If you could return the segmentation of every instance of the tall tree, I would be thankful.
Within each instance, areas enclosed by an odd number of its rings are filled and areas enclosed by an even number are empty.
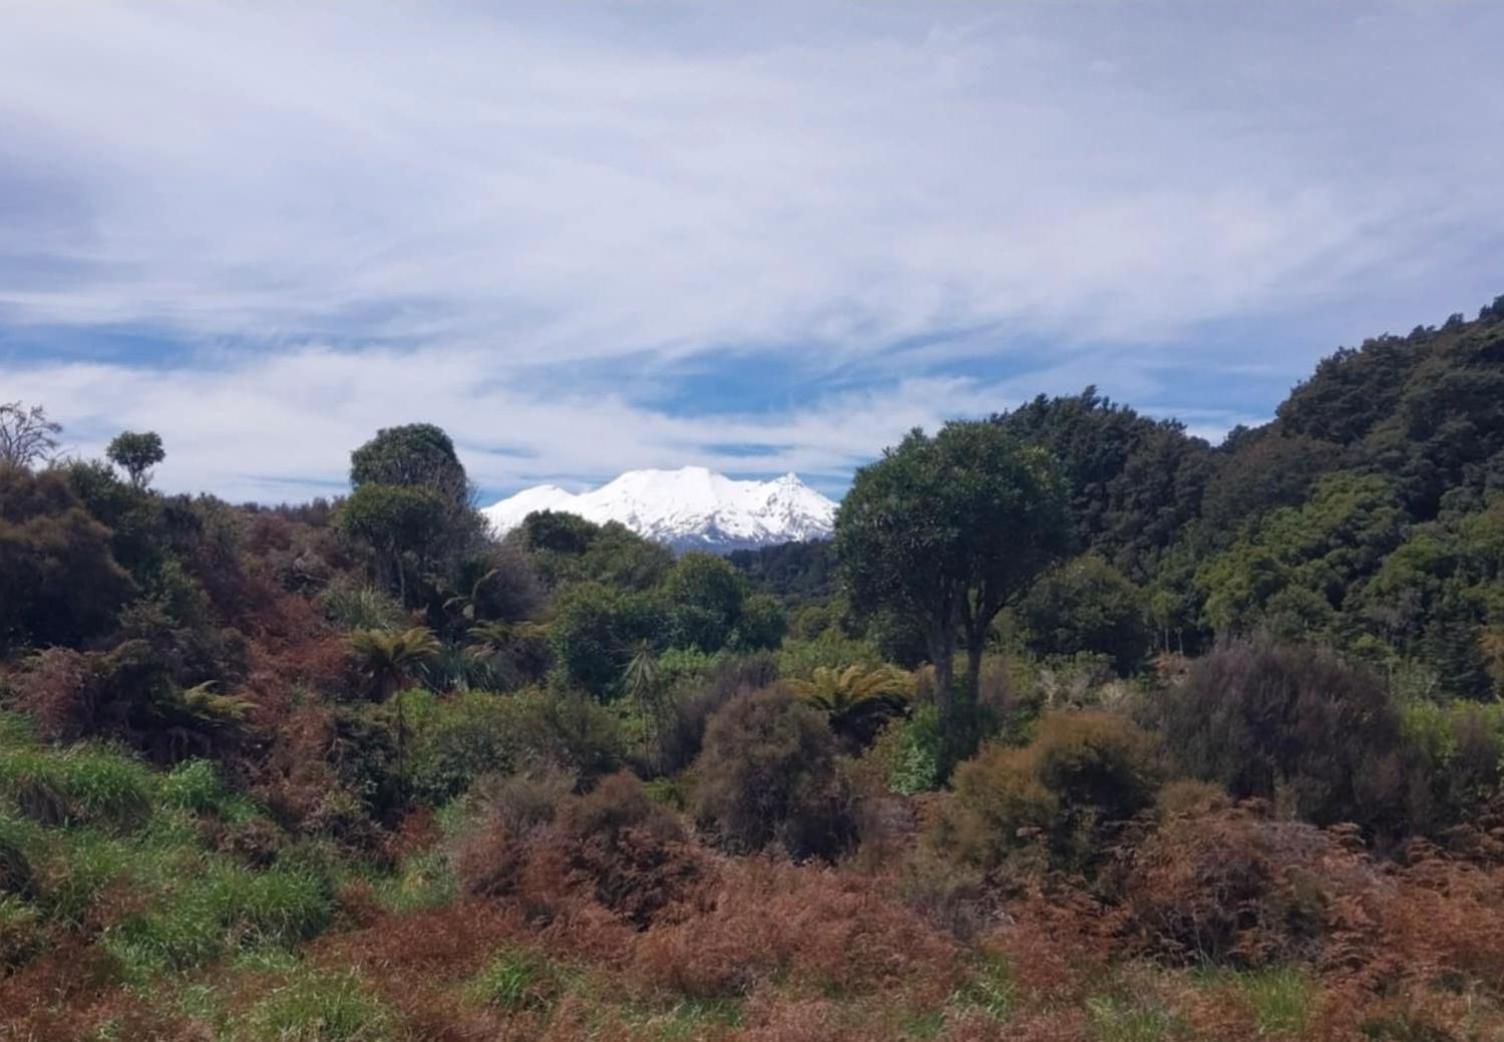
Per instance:
[[[974,742],[969,723],[988,632],[998,612],[1069,546],[1070,538],[1065,488],[1051,456],[1041,448],[1023,445],[999,424],[970,421],[948,423],[932,438],[917,428],[875,463],[860,469],[836,517],[836,550],[854,608],[861,614],[889,609],[920,624],[936,671],[945,761],[952,765]],[[953,683],[953,659],[959,647],[965,649],[967,668],[959,693]]]
[[[154,432],[137,432],[125,431],[115,437],[108,446],[106,452],[107,457],[126,471],[133,487],[138,490],[144,489],[151,479],[151,468],[166,458],[160,436]]]
[[[62,430],[60,425],[49,420],[42,405],[24,406],[19,401],[0,403],[0,466],[6,465],[26,469],[49,458],[58,446],[57,436]]]

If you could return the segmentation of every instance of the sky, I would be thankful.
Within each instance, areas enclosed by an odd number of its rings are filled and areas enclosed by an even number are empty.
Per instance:
[[[1038,0],[538,3],[0,3],[0,401],[40,402],[63,427],[68,451],[95,456],[119,429],[156,429],[168,448],[157,486],[274,503],[343,491],[350,451],[381,427],[424,420],[448,429],[484,501],[538,482],[583,489],[627,469],[696,464],[751,478],[794,471],[830,494],[908,429],[1008,409],[1037,394],[1075,394],[1087,386],[1216,441],[1234,424],[1263,422],[1320,357],[1367,336],[1441,322],[1504,295],[1504,3],[1467,2],[1073,3]]]

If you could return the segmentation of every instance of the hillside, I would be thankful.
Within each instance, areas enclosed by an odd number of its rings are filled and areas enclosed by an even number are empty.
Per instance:
[[[149,471],[173,446],[127,431],[102,461],[52,458],[59,435],[40,407],[0,406],[0,1039],[354,1042],[713,1039],[727,1042],[1333,1040],[1456,1042],[1504,1038],[1504,297],[1478,315],[1336,352],[1290,394],[1271,423],[1214,446],[1088,391],[905,437],[860,471],[824,539],[719,554],[670,550],[653,524],[806,500],[790,480],[755,494],[706,471],[627,475],[590,500],[537,490],[490,519],[471,508],[469,478],[444,430],[423,424],[385,428],[352,452],[349,495],[300,506],[254,506],[154,491]]]

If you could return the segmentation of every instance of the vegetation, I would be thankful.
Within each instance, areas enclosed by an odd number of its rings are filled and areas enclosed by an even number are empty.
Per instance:
[[[833,542],[681,558],[621,527],[541,512],[502,542],[488,535],[451,439],[432,424],[386,428],[353,453],[349,496],[295,507],[239,506],[157,490],[150,479],[164,448],[150,432],[121,434],[103,460],[55,459],[60,430],[37,405],[0,405],[0,1038],[60,1040],[791,1040],[1480,1040],[1504,1037],[1504,299],[1478,315],[1336,353],[1264,425],[1212,446],[1088,391],[911,436],[856,476]]]

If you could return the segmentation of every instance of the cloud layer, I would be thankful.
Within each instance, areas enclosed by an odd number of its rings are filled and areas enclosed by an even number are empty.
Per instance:
[[[1032,392],[1075,390],[1086,382],[1213,430],[1266,412],[1317,355],[1363,333],[1433,321],[1503,290],[1504,214],[1498,197],[1504,81],[1491,43],[1504,36],[1504,12],[1490,4],[1277,5],[1260,11],[1216,5],[704,5],[657,3],[602,6],[31,5],[9,9],[0,42],[0,398],[43,400],[89,450],[113,428],[150,425],[170,443],[163,483],[262,498],[308,495],[309,482],[338,481],[348,450],[378,426],[424,417],[452,429],[480,483],[497,491],[537,478],[591,480],[633,466],[696,462],[747,472],[804,470],[834,481],[911,425],[1003,407]]]

